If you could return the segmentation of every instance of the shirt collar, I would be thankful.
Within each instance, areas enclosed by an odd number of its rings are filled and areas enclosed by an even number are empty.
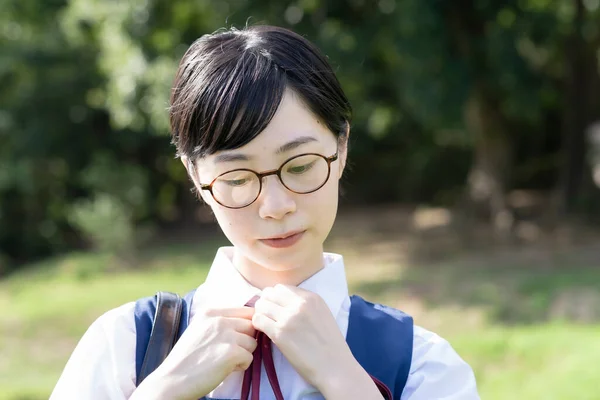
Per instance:
[[[202,290],[198,290],[194,299],[194,305],[209,304],[215,308],[238,307],[243,305],[254,296],[260,294],[260,290],[249,283],[237,270],[232,263],[233,255],[233,247],[222,247],[218,250],[205,282],[202,286]],[[334,253],[323,253],[324,268],[300,284],[300,288],[311,291],[321,296],[334,316],[338,314],[344,300],[348,295],[348,289],[342,256]]]
[[[299,287],[317,294],[323,299],[334,316],[337,316],[344,301],[348,296],[348,289],[343,258],[341,255],[332,253],[323,253],[324,268],[300,284]]]
[[[200,304],[209,304],[215,308],[221,308],[238,307],[242,306],[254,296],[260,294],[260,290],[249,283],[237,270],[232,263],[233,255],[233,247],[220,247],[217,252],[205,282],[202,286],[202,299]],[[205,299],[205,295],[210,297]]]

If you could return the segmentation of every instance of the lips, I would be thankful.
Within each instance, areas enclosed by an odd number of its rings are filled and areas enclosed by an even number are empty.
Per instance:
[[[305,231],[295,231],[293,232],[289,232],[282,235],[264,239],[260,239],[260,242],[270,247],[277,248],[285,248],[290,247],[297,243],[304,235]]]

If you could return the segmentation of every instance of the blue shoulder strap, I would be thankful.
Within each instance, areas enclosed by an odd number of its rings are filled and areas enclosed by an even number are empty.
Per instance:
[[[363,368],[371,375],[383,383],[391,390],[394,400],[399,400],[407,380],[411,364],[413,344],[413,321],[410,316],[400,311],[378,304],[368,302],[358,296],[351,296],[351,304],[347,337],[347,342],[354,356]],[[149,341],[156,309],[156,296],[139,299],[135,306],[136,346],[136,377],[140,373],[145,354]],[[188,326],[191,307],[195,289],[184,297],[178,337],[183,333]]]
[[[348,331],[346,339],[352,353],[359,363],[368,373],[382,382],[389,388],[393,395],[393,400],[400,400],[402,392],[406,384],[411,366],[413,346],[413,318],[398,310],[385,306],[368,302],[358,296],[351,296],[351,305],[349,319]]]
[[[156,311],[157,299],[155,295],[137,300],[135,305],[134,314],[136,333],[136,381],[142,369],[142,365],[149,342]],[[188,326],[192,301],[195,290],[186,295],[183,299],[181,315],[177,340]]]

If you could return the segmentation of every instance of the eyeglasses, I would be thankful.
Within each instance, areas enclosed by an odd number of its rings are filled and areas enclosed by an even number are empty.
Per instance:
[[[333,156],[327,157],[314,153],[303,154],[287,159],[278,169],[259,173],[249,169],[238,169],[226,172],[218,176],[208,185],[203,184],[199,185],[202,190],[208,190],[216,201],[222,206],[233,209],[237,209],[246,207],[253,203],[259,196],[262,190],[262,179],[271,175],[277,175],[282,185],[292,192],[299,194],[308,194],[316,191],[323,187],[330,177],[330,164],[338,159],[337,151]]]

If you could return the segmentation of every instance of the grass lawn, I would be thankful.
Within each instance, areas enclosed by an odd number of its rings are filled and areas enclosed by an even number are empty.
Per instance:
[[[600,399],[600,265],[594,257],[583,257],[581,253],[543,253],[546,261],[533,263],[526,255],[504,258],[452,257],[443,261],[420,263],[390,251],[390,257],[365,258],[364,254],[373,253],[372,243],[357,243],[349,247],[346,241],[331,240],[329,249],[345,253],[351,291],[406,310],[415,316],[417,323],[444,336],[474,368],[482,399]],[[140,266],[133,270],[96,272],[100,267],[113,265],[110,258],[92,254],[78,253],[39,263],[0,282],[0,384],[0,399],[47,399],[70,353],[90,323],[108,309],[160,290],[168,290],[184,293],[204,280],[215,249],[222,240],[214,240],[199,246],[194,244],[166,245],[142,252]]]

